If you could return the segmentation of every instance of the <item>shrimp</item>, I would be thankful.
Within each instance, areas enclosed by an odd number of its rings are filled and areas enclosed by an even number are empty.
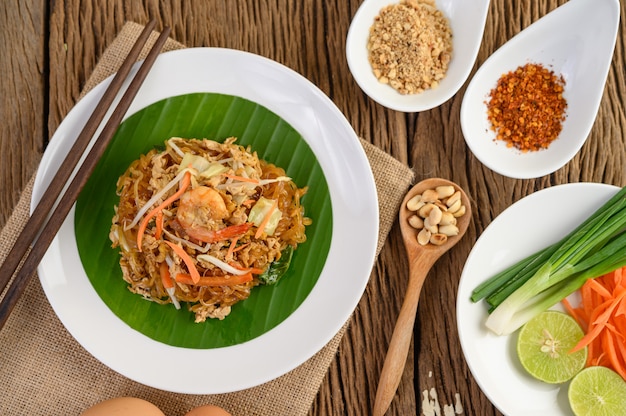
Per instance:
[[[222,224],[223,220],[229,217],[230,215],[223,197],[214,189],[204,186],[198,186],[192,190],[184,193],[180,199],[176,217],[183,230],[191,237],[200,241],[210,243],[239,236],[246,233],[252,224],[247,223],[219,228]]]

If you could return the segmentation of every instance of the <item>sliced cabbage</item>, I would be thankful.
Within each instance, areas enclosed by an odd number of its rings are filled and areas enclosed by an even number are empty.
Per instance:
[[[179,172],[190,166],[197,171],[199,176],[207,179],[225,172],[230,168],[218,162],[211,162],[201,156],[189,153],[185,153],[179,167]]]
[[[260,197],[251,210],[248,217],[248,221],[253,223],[257,228],[261,225],[267,215],[271,215],[267,222],[263,231],[269,236],[273,235],[278,224],[282,216],[282,212],[278,209],[271,210],[275,201],[264,197]]]

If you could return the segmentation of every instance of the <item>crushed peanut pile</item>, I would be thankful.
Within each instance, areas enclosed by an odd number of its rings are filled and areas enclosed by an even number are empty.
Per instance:
[[[448,237],[459,235],[459,230],[457,226],[457,219],[466,214],[466,208],[462,203],[461,192],[457,190],[451,185],[444,185],[431,189],[427,189],[421,194],[414,196],[407,202],[406,207],[408,210],[415,213],[408,218],[409,224],[418,231],[417,240],[420,245],[425,245],[430,244],[437,245],[441,245],[447,242]]]
[[[388,84],[402,94],[416,94],[438,86],[441,79],[445,77],[452,54],[452,32],[447,19],[436,6],[434,0],[403,0],[399,3],[387,6],[380,11],[371,28],[367,46],[370,64],[377,79],[382,83]]]

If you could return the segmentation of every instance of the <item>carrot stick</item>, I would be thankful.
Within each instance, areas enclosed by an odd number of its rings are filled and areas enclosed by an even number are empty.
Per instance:
[[[159,212],[173,202],[179,198],[187,189],[191,182],[191,174],[188,170],[184,176],[182,180],[178,191],[168,198],[158,206],[148,212],[144,218],[141,222],[139,226],[137,237],[137,243],[138,251],[142,252],[142,242],[145,231],[150,220]]]
[[[243,275],[213,276],[205,276],[194,282],[191,276],[187,274],[177,274],[175,278],[177,282],[190,285],[205,286],[231,286],[245,283],[251,281],[253,278],[252,273],[248,273]]]
[[[565,299],[563,305],[567,312],[577,320],[584,329],[586,323],[585,335],[570,352],[575,352],[587,346],[588,350],[587,366],[598,365],[609,367],[626,379],[626,266],[599,277],[586,281],[580,290],[581,298],[581,305],[575,308]]]
[[[269,222],[271,216],[278,205],[278,200],[276,199],[273,203],[271,207],[266,214],[259,226],[255,234],[255,238],[259,239],[262,235],[264,230]]]
[[[226,255],[225,258],[228,259],[232,259],[233,254],[238,240],[239,240],[240,236],[235,236],[237,237],[232,238]]]
[[[159,268],[162,282],[163,285],[166,289],[174,287],[174,284],[171,278],[170,271],[169,273],[169,268],[166,262],[162,262],[164,263],[161,263]]]
[[[567,313],[573,317],[584,330],[588,325],[582,314],[582,311],[578,308],[574,308],[566,297],[562,301],[562,303]]]
[[[200,280],[200,275],[192,259],[186,251],[180,246],[169,241],[165,241],[173,250],[183,261],[186,265],[189,271],[192,281],[196,283]]]
[[[611,331],[604,331],[602,337],[603,335],[603,340],[602,344],[607,356],[609,362],[612,368],[626,380],[626,369],[623,364],[616,349],[616,341]]]
[[[612,298],[612,293],[606,287],[601,284],[595,279],[589,279],[588,283],[591,289],[597,293],[600,296],[605,299],[609,299]]]
[[[156,219],[155,221],[156,225],[155,236],[156,239],[160,239],[163,231],[163,225],[164,219],[162,210],[159,210],[156,215]]]

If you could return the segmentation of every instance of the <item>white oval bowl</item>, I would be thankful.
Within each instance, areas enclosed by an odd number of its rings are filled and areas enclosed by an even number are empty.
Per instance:
[[[467,145],[473,153],[485,166],[502,175],[518,179],[536,178],[555,172],[571,160],[584,144],[596,118],[613,54],[620,15],[619,0],[571,0],[529,26],[506,43],[485,61],[470,82],[462,102],[461,113],[461,126]],[[559,137],[546,149],[538,151],[521,152],[515,148],[507,147],[505,142],[496,139],[487,117],[487,103],[489,94],[501,76],[527,63],[538,63],[562,76],[566,82],[564,96],[567,101],[566,119]]]
[[[455,95],[467,79],[475,62],[482,39],[489,4],[489,0],[436,0],[436,6],[442,11],[449,21],[453,36],[453,52],[446,76],[441,80],[437,88],[424,91],[420,94],[402,95],[389,85],[380,83],[374,74],[368,59],[367,43],[370,28],[382,8],[400,1],[380,0],[365,0],[353,18],[347,37],[346,46],[346,56],[351,73],[362,90],[371,98],[385,107],[402,112],[417,112],[429,110],[442,104]]]

